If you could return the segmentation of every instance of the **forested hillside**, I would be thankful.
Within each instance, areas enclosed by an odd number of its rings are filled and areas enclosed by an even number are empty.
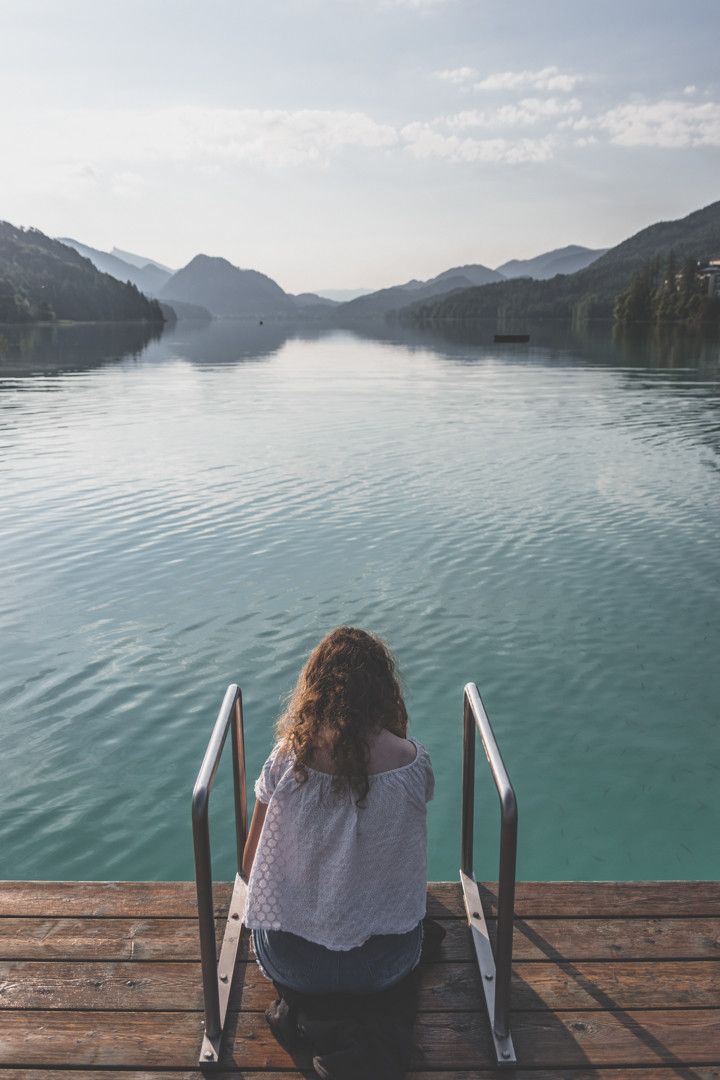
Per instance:
[[[628,285],[635,273],[643,271],[651,260],[668,257],[671,251],[680,266],[688,259],[703,260],[720,257],[720,201],[676,221],[658,223],[641,231],[615,247],[584,270],[542,281],[516,279],[458,291],[440,299],[403,308],[401,315],[410,319],[540,317],[612,317],[617,297]]]
[[[91,262],[99,270],[123,282],[129,281],[148,297],[156,297],[164,284],[171,277],[171,272],[165,270],[151,262],[138,266],[124,260],[117,255],[97,249],[70,238],[58,237],[60,242],[72,248]]]
[[[720,296],[707,295],[704,283],[699,275],[696,261],[691,256],[680,265],[672,250],[666,261],[656,257],[633,274],[628,285],[618,296],[615,303],[614,316],[616,323],[623,324],[642,322],[649,323],[664,323],[679,322],[703,325],[717,325],[720,321]]]
[[[120,282],[95,268],[90,261],[71,248],[47,236],[38,230],[18,228],[6,222],[0,222],[0,323],[67,320],[76,321],[143,321],[163,323],[163,316],[158,303],[147,299],[134,285]]]
[[[363,295],[342,305],[337,311],[342,318],[374,317],[383,316],[394,310],[412,303],[416,303],[449,294],[454,290],[501,280],[499,273],[480,264],[473,264],[465,266],[451,268],[426,281],[414,280]]]

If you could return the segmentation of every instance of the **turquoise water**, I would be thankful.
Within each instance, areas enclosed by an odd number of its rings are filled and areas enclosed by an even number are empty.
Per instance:
[[[308,650],[326,630],[344,621],[372,628],[387,638],[400,660],[413,732],[430,749],[438,791],[429,808],[429,875],[436,879],[456,877],[458,862],[462,686],[477,681],[517,790],[520,814],[519,875],[524,878],[697,878],[718,876],[720,565],[720,372],[717,343],[679,338],[622,341],[539,328],[530,346],[494,346],[489,332],[318,331],[227,324],[182,325],[149,342],[138,328],[81,327],[5,335],[0,368],[0,470],[2,481],[0,632],[1,876],[24,878],[191,878],[190,794],[210,728],[228,682],[238,680],[244,689],[251,783],[271,746],[272,724]],[[496,875],[498,809],[483,756],[478,760],[477,876]],[[228,769],[218,779],[212,805],[216,876],[229,876],[233,864]]]

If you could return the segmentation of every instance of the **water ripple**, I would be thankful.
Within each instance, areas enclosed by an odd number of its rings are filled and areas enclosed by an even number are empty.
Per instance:
[[[521,798],[520,875],[526,877],[715,877],[716,838],[698,804],[711,804],[720,770],[714,733],[717,718],[720,570],[717,559],[720,382],[716,354],[673,370],[647,359],[630,364],[624,347],[593,339],[503,352],[493,345],[361,340],[350,334],[273,341],[261,356],[239,329],[221,325],[152,343],[138,360],[36,375],[0,377],[0,462],[4,493],[0,549],[5,571],[0,610],[3,658],[0,742],[7,780],[0,798],[0,843],[5,877],[190,877],[192,870],[187,797],[225,684],[239,678],[245,691],[249,768],[255,772],[269,749],[273,725],[306,653],[324,631],[345,620],[376,628],[390,640],[399,655],[414,730],[431,751],[439,784],[430,817],[430,873],[435,878],[455,877],[459,828],[460,692],[467,679],[478,680]],[[231,798],[225,773],[213,805],[218,874],[231,872]],[[494,874],[496,815],[481,774],[482,807],[477,826],[479,871]]]

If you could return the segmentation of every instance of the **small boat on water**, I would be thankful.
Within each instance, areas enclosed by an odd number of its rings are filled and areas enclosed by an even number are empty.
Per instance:
[[[530,339],[530,334],[494,334],[494,343],[528,343]]]

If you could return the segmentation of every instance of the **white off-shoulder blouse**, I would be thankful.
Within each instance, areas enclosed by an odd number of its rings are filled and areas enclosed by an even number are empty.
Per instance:
[[[299,783],[292,773],[292,759],[275,745],[255,784],[255,797],[268,807],[248,884],[244,921],[250,929],[284,930],[338,951],[361,946],[371,935],[407,933],[426,915],[427,875],[426,803],[434,796],[434,775],[429,755],[422,743],[411,737],[417,751],[414,762],[369,776],[370,789],[362,808],[348,791],[336,796],[332,790],[332,775],[308,768],[308,781]]]

